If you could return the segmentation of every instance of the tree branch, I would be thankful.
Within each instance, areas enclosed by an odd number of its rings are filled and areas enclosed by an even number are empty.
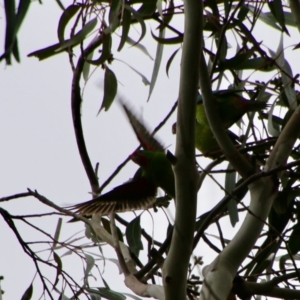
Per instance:
[[[196,101],[198,85],[198,63],[200,47],[200,28],[202,24],[199,18],[199,11],[201,14],[201,1],[193,0],[187,0],[185,3],[185,14],[184,35],[181,66],[179,96],[177,120],[176,147],[176,156],[177,160],[173,169],[175,174],[176,190],[176,211],[174,229],[169,253],[163,267],[163,276],[166,299],[175,300],[186,299],[186,280],[189,262],[192,251],[196,212],[197,198],[197,183],[198,175],[195,165],[195,119]]]

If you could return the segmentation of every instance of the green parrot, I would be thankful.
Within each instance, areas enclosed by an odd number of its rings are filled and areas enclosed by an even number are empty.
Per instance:
[[[220,90],[213,92],[215,99],[217,111],[220,117],[221,121],[223,125],[226,129],[230,127],[239,120],[240,120],[245,113],[255,111],[260,111],[264,109],[268,106],[266,101],[253,101],[247,100],[238,94],[242,91],[234,90]],[[203,104],[203,99],[200,93],[197,99],[196,118],[198,123],[202,124],[209,125]]]
[[[122,104],[125,112],[131,124],[134,131],[144,150],[137,150],[129,156],[131,160],[140,166],[140,168],[133,179],[121,185],[116,187],[107,193],[101,195],[89,201],[68,207],[81,215],[89,216],[93,214],[103,215],[107,215],[113,212],[122,212],[143,209],[147,209],[153,207],[156,201],[157,189],[160,188],[171,198],[175,198],[175,181],[171,163],[165,154],[163,146],[153,137],[142,123],[123,102]]]
[[[252,111],[258,111],[267,107],[267,101],[253,101],[247,100],[238,94],[241,91],[233,90],[221,90],[219,91],[214,91],[213,94],[215,97],[218,114],[225,129],[227,129],[235,123],[246,113]],[[203,155],[211,158],[215,158],[220,155],[220,148],[210,128],[209,124],[203,104],[203,99],[200,94],[197,99],[196,116],[195,139],[195,146]],[[226,130],[229,136],[236,145],[237,143],[238,137],[230,131]],[[173,134],[176,134],[176,122],[172,128]]]
[[[208,124],[198,123],[200,122],[196,121],[195,128],[195,147],[205,156],[214,159],[221,155],[222,153],[220,148]],[[238,144],[238,137],[232,132],[228,130],[227,129],[227,133],[233,142],[234,144]],[[176,135],[176,123],[174,123],[172,127],[172,133]]]

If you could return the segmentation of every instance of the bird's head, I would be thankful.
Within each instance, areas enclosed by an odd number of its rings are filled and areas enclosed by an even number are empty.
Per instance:
[[[151,160],[147,155],[146,151],[140,150],[134,152],[130,155],[130,159],[144,169],[147,169],[147,167],[150,163]]]

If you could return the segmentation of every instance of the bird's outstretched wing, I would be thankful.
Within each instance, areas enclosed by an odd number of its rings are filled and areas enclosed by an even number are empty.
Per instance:
[[[157,186],[144,177],[143,177],[126,182],[126,183],[116,187],[109,192],[103,194],[98,197],[86,202],[81,203],[67,208],[73,210],[80,215],[85,216],[90,216],[94,214],[99,215],[107,215],[113,212],[122,212],[143,209],[147,209],[153,207],[156,200]]]
[[[132,109],[123,101],[121,101],[122,106],[136,135],[137,138],[144,149],[145,150],[156,152],[156,151],[160,152],[164,152],[164,146],[155,138],[151,135],[149,131],[140,119],[134,114]]]

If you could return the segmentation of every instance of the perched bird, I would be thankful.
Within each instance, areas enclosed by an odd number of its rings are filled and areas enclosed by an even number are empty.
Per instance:
[[[124,103],[122,105],[136,135],[144,150],[140,150],[136,151],[130,155],[131,160],[140,166],[140,168],[133,179],[121,185],[116,187],[107,193],[101,195],[89,201],[75,205],[69,208],[81,215],[89,216],[93,214],[103,215],[107,215],[113,212],[121,212],[142,209],[147,209],[153,207],[156,201],[157,191],[158,187],[164,190],[171,198],[175,198],[175,183],[174,176],[171,164],[164,151],[164,147],[153,137],[142,123]]]
[[[253,111],[259,111],[267,107],[267,101],[253,101],[247,100],[238,94],[241,91],[233,90],[221,90],[219,91],[214,91],[213,94],[215,98],[217,110],[218,114],[225,129],[227,129],[239,120],[245,113]],[[197,99],[196,116],[195,139],[195,147],[205,156],[214,158],[220,154],[220,148],[210,128],[209,124],[203,104],[203,99],[200,94]],[[229,136],[236,145],[238,137],[230,131],[226,130]],[[176,134],[176,122],[172,128],[173,134]]]
[[[245,113],[250,112],[256,111],[260,111],[264,109],[268,106],[266,101],[255,101],[247,100],[238,94],[242,91],[234,90],[220,90],[212,92],[215,98],[216,108],[220,118],[223,125],[226,129],[230,127],[239,120],[240,120]],[[199,124],[204,124],[209,125],[203,104],[203,99],[200,94],[197,99],[196,118]]]
[[[208,124],[203,124],[196,121],[195,128],[195,147],[205,156],[214,159],[220,156],[222,153],[218,143],[213,134]],[[234,144],[238,144],[237,139],[238,141],[238,138],[234,133],[227,129],[227,133],[233,142]],[[172,127],[172,133],[176,135],[176,123],[174,123]]]

